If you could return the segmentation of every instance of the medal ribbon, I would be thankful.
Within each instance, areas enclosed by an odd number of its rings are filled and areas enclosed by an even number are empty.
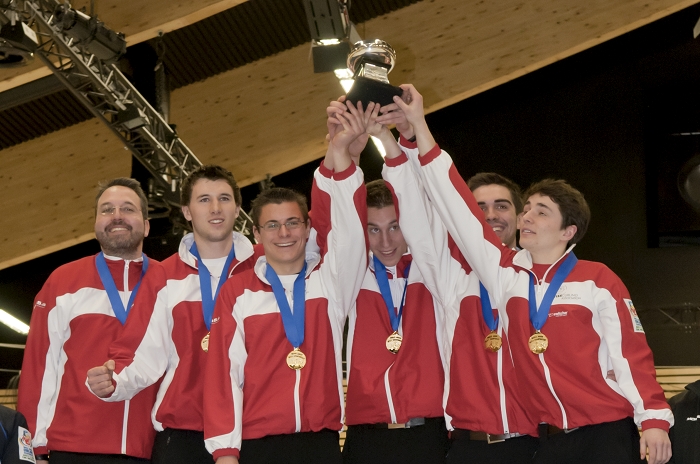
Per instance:
[[[386,305],[393,331],[397,332],[402,315],[408,284],[408,277],[410,269],[410,262],[404,270],[404,274],[405,282],[402,299],[400,303],[398,314],[396,313],[386,269],[386,268],[376,256],[373,256],[374,263],[375,275],[382,296]]]
[[[576,264],[578,260],[574,253],[571,251],[567,257],[560,266],[553,277],[541,303],[538,309],[536,302],[534,275],[530,272],[529,307],[529,312],[530,320],[534,328],[539,331],[545,323],[548,317],[551,305],[559,289],[564,281]]]
[[[142,280],[148,268],[148,257],[142,253],[143,261],[141,275],[130,296],[126,308],[124,306],[113,278],[110,272],[103,253],[101,251],[96,258],[96,265],[99,276],[105,290],[106,291],[114,313],[118,320],[124,325],[135,298],[140,286]]]
[[[294,311],[292,312],[287,299],[284,288],[277,274],[268,263],[265,275],[273,290],[274,295],[278,305],[282,319],[286,336],[288,340],[294,348],[299,348],[304,341],[305,321],[305,279],[307,267],[306,261],[303,267],[294,282],[293,291],[293,297]]]
[[[198,259],[197,265],[199,277],[201,295],[202,307],[204,322],[208,330],[210,330],[214,311],[215,302],[218,297],[221,288],[227,279],[229,274],[229,268],[235,256],[233,244],[224,265],[214,296],[212,298],[211,274],[200,257],[195,241],[188,251]]]
[[[480,281],[480,293],[482,312],[483,318],[486,324],[491,331],[495,331],[498,325],[499,318],[493,316],[493,309],[490,300],[488,292]]]

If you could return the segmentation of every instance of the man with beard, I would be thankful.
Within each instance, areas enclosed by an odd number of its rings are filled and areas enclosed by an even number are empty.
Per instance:
[[[110,402],[129,400],[141,390],[155,383],[164,375],[153,411],[152,420],[157,433],[152,456],[153,463],[210,464],[213,456],[204,448],[203,421],[204,368],[208,354],[209,330],[211,326],[214,304],[221,287],[228,277],[252,267],[253,247],[247,238],[233,229],[242,201],[240,190],[232,174],[221,166],[205,165],[192,172],[182,184],[181,195],[182,212],[187,220],[191,221],[193,232],[182,238],[178,252],[163,262],[165,279],[146,290],[157,295],[154,308],[138,308],[138,315],[127,324],[123,336],[112,344],[107,362],[88,371],[88,385],[96,395]]]
[[[147,200],[138,182],[128,178],[116,178],[100,186],[95,205],[95,234],[102,250],[99,254],[77,260],[60,267],[53,272],[35,299],[19,388],[18,409],[27,417],[37,462],[46,463],[50,454],[52,464],[137,463],[146,461],[150,456],[155,432],[148,421],[150,408],[155,399],[155,388],[145,390],[127,403],[108,404],[91,395],[84,387],[85,371],[105,360],[110,345],[122,332],[137,293],[141,301],[148,292],[138,291],[149,286],[150,280],[162,272],[159,264],[147,258],[142,252],[143,238],[148,235]]]

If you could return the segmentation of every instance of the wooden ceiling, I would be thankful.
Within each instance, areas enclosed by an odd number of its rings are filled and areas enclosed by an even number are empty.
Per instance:
[[[393,84],[412,82],[423,95],[428,112],[440,109],[538,69],[697,3],[700,0],[628,0],[579,2],[575,0],[425,0],[357,26],[362,38],[383,38],[397,50],[397,65],[390,77]],[[177,124],[180,136],[204,163],[218,163],[230,169],[243,186],[286,171],[323,156],[325,149],[325,106],[343,92],[333,74],[313,74],[309,43],[175,90],[171,97],[171,121]],[[92,238],[94,191],[98,180],[129,174],[131,158],[114,135],[94,119],[0,151],[0,197],[4,199],[0,221],[0,269]],[[217,0],[125,2],[118,0],[100,0],[96,12],[110,28],[124,32],[130,45],[155,37],[159,29],[165,32],[187,25],[241,3],[246,0]],[[37,65],[0,72],[0,92],[49,74]],[[90,2],[83,0],[73,3],[74,8]]]

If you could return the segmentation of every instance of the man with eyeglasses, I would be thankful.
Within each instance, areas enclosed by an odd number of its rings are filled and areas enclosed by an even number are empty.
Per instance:
[[[129,400],[140,391],[163,378],[152,414],[153,425],[157,431],[152,458],[153,463],[210,464],[213,458],[204,445],[203,398],[207,390],[204,381],[204,367],[207,360],[214,305],[222,285],[229,277],[252,267],[254,248],[247,238],[233,229],[242,201],[240,190],[232,174],[221,166],[205,165],[192,172],[181,185],[182,213],[192,225],[193,232],[184,236],[178,252],[163,262],[164,278],[159,284],[148,289],[157,296],[155,306],[148,308],[139,308],[138,318],[128,323],[124,335],[110,347],[108,362],[88,371],[88,385],[96,395],[110,402]]]
[[[206,444],[218,464],[238,463],[335,464],[342,462],[337,433],[342,427],[343,400],[341,358],[343,327],[348,309],[354,300],[366,267],[366,252],[358,243],[363,243],[365,215],[363,175],[350,159],[347,146],[364,133],[363,114],[354,107],[330,141],[329,153],[334,159],[335,169],[319,205],[314,204],[314,219],[329,226],[321,253],[305,251],[310,229],[305,197],[293,191],[279,188],[263,191],[252,204],[253,232],[265,251],[251,270],[236,275],[225,284],[217,301],[204,382],[208,387],[204,402]]]
[[[125,323],[134,316],[130,311],[135,298],[147,305],[148,292],[144,291],[161,272],[160,264],[148,259],[142,252],[143,238],[148,235],[147,200],[138,182],[134,179],[118,178],[100,185],[95,205],[96,216],[94,230],[102,251],[95,256],[86,257],[59,267],[51,275],[35,299],[19,387],[18,410],[27,417],[37,463],[46,463],[50,453],[51,463],[80,464],[143,463],[150,458],[155,431],[149,422],[149,411],[155,400],[156,388],[148,388],[126,403],[105,403],[89,393],[84,386],[85,372],[91,367],[102,363],[107,357],[110,344],[123,333]]]

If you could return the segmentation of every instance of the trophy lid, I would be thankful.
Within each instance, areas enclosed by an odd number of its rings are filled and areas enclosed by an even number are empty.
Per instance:
[[[369,41],[359,41],[354,44],[348,56],[347,61],[348,68],[356,74],[357,68],[364,62],[370,62],[388,68],[388,73],[392,70],[395,64],[396,58],[396,52],[388,43],[382,40],[377,39]]]

